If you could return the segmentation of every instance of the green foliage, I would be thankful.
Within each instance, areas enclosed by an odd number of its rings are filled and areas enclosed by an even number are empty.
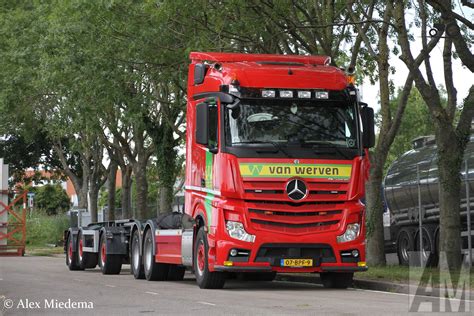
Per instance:
[[[103,187],[102,187],[99,194],[99,203],[98,201],[99,209],[108,205],[108,191]],[[116,188],[115,197],[115,207],[117,208],[121,208],[121,196],[122,192],[121,188]]]
[[[35,188],[35,193],[36,193],[34,201],[36,210],[37,209],[44,211],[48,215],[54,215],[61,214],[67,211],[71,206],[69,198],[65,190],[59,185],[52,185],[48,184],[40,187]]]
[[[414,86],[409,96],[408,102],[401,123],[398,134],[396,136],[388,154],[384,169],[386,171],[393,162],[404,153],[412,148],[412,140],[420,136],[430,135],[434,134],[433,124],[428,109],[419,92]],[[390,105],[390,109],[392,113],[397,110],[397,104],[400,90],[396,97],[391,100]],[[378,124],[380,124],[380,116],[378,112]]]
[[[26,244],[29,246],[45,246],[45,244],[53,244],[60,245],[63,238],[63,233],[69,226],[69,219],[66,214],[54,215],[48,215],[41,211],[34,211],[27,217],[26,232]]]

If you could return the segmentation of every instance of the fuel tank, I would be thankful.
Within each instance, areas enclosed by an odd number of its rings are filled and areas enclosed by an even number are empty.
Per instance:
[[[405,153],[394,162],[390,167],[384,181],[384,191],[385,201],[390,211],[391,215],[392,224],[403,225],[414,223],[418,223],[418,207],[419,195],[421,198],[421,210],[423,221],[427,223],[432,222],[437,222],[439,219],[439,184],[437,160],[437,145],[436,147],[434,136],[423,136],[413,140],[413,149]],[[465,219],[466,209],[466,187],[465,164],[467,160],[468,172],[467,183],[469,190],[471,214],[473,214],[474,208],[474,136],[472,135],[466,149],[461,174],[462,181],[461,194],[461,213]],[[418,178],[419,176],[420,194],[418,192]]]

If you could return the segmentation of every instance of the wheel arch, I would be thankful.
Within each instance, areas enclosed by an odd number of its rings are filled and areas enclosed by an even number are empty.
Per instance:
[[[138,221],[134,221],[136,222],[132,225],[132,227],[130,231],[129,252],[130,254],[132,253],[132,249],[131,249],[133,241],[133,237],[136,231],[139,235],[139,250],[140,256],[142,255],[143,251],[143,242],[144,230],[142,230],[142,223]]]
[[[155,232],[157,228],[155,221],[151,220],[147,220],[147,222],[145,223],[142,235],[141,242],[141,249],[144,249],[144,245],[146,233],[149,231],[147,230],[151,230],[153,238],[152,247],[153,254],[155,257],[156,253],[156,247],[155,236]]]

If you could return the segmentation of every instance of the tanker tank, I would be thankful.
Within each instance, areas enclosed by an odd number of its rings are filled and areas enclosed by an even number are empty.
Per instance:
[[[437,158],[437,149],[434,136],[423,136],[413,140],[413,149],[405,153],[390,166],[384,181],[384,199],[390,213],[390,232],[386,235],[386,239],[390,238],[392,248],[396,250],[401,264],[408,264],[407,251],[417,250],[419,214],[419,195],[421,199],[421,209],[423,228],[423,249],[432,252],[431,256],[432,266],[437,259],[439,232],[439,188]],[[468,165],[467,182],[469,193],[471,216],[471,223],[474,218],[474,135],[472,135],[465,151],[461,174],[462,181],[461,190],[461,206],[462,230],[466,230],[467,224],[466,220],[467,214],[466,209],[466,181],[465,166],[466,160]],[[467,238],[463,238],[463,249],[467,248]],[[418,182],[420,187],[420,196],[418,192]],[[462,236],[467,237],[466,231]]]

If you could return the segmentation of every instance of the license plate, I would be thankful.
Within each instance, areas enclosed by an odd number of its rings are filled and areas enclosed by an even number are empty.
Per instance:
[[[281,266],[290,267],[312,267],[313,265],[313,259],[281,259],[281,263],[280,264]]]

